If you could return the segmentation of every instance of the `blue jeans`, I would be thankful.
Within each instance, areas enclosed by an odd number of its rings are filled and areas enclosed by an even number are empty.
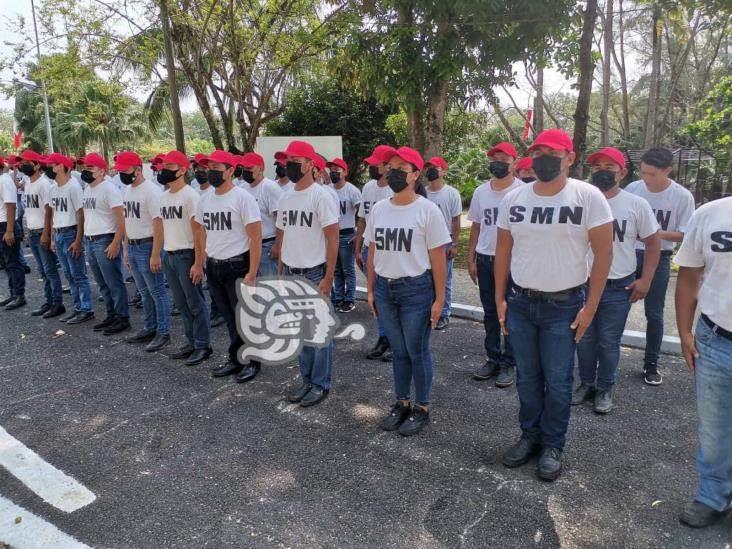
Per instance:
[[[368,271],[368,253],[369,249],[368,246],[363,246],[361,253],[362,260],[364,267],[362,271],[364,275],[368,276],[367,269]],[[385,336],[385,332],[380,317],[377,316],[377,323],[378,335],[380,338]]]
[[[24,235],[24,227],[23,223],[24,219],[24,213],[25,209],[24,204],[24,196],[20,194],[17,195],[16,210],[16,226],[15,235]],[[23,247],[21,242],[20,249],[20,262],[23,267],[27,267],[27,262],[25,256],[23,252]],[[19,227],[19,230],[16,229]]]
[[[264,277],[265,276],[276,276],[278,268],[278,259],[270,259],[270,253],[275,244],[275,238],[267,241],[262,241],[262,249],[259,268],[258,272],[258,276]]]
[[[334,346],[332,338],[326,346],[321,348],[308,346],[304,346],[301,351],[298,362],[302,379],[304,383],[311,383],[327,390],[331,389],[333,368],[333,358]],[[325,275],[325,265],[313,267],[304,273],[296,275],[304,278],[317,285]],[[285,265],[283,267],[283,274],[287,276],[293,276],[289,268]]]
[[[446,258],[446,279],[445,298],[441,315],[443,317],[450,317],[451,311],[452,282],[453,265],[454,259]],[[452,246],[453,244],[449,243],[445,245],[446,255]]]
[[[339,243],[338,254],[334,276],[334,284],[331,297],[331,301],[335,303],[342,302],[355,302],[356,283],[355,262],[354,249],[352,241],[355,233],[352,231],[341,233],[339,237]]]
[[[504,350],[501,349],[501,332],[495,299],[494,262],[494,256],[477,254],[477,261],[478,281],[480,298],[484,313],[483,321],[485,332],[484,344],[488,359],[494,362],[510,366],[516,366],[509,336],[504,336]]]
[[[696,360],[695,365],[697,408],[699,419],[699,443],[696,466],[699,477],[699,484],[695,499],[719,511],[728,510],[732,499],[732,445],[729,441],[732,437],[732,341],[716,335],[701,318],[697,323],[695,336],[697,350],[700,356]]]
[[[584,303],[584,290],[576,290],[564,301],[530,297],[511,289],[508,296],[507,326],[513,341],[522,343],[513,347],[517,368],[517,388],[520,404],[519,419],[524,438],[534,442],[539,442],[545,447],[563,449],[569,422],[572,391],[574,354],[576,346],[574,339],[575,333],[570,326]]]
[[[648,293],[644,299],[645,316],[647,321],[645,354],[644,363],[657,363],[664,333],[664,311],[666,295],[670,277],[670,264],[671,256],[662,254],[650,286]],[[637,264],[636,277],[641,278],[644,256],[644,250],[636,250]]]
[[[154,330],[159,334],[170,334],[170,303],[165,285],[165,277],[162,272],[154,274],[150,269],[150,261],[153,245],[152,241],[141,244],[128,246],[128,261],[137,288],[140,293],[145,317],[144,329],[150,331]]]
[[[0,223],[0,257],[4,266],[8,281],[10,297],[25,296],[25,273],[21,259],[22,252],[21,247],[21,241],[23,237],[22,229],[19,223],[16,221],[13,229],[15,237],[15,242],[11,247],[4,243],[3,237],[6,231],[7,223]]]
[[[106,307],[107,316],[125,319],[129,319],[128,297],[122,270],[122,259],[123,253],[121,245],[117,258],[112,259],[108,258],[105,251],[114,238],[110,235],[94,241],[85,236],[85,252],[95,279],[98,285]]]
[[[32,232],[29,236],[29,242],[31,250],[35,258],[39,271],[44,282],[44,289],[46,304],[51,305],[62,305],[62,287],[58,269],[58,260],[55,253],[48,248],[41,245],[41,233],[37,232]]]
[[[74,257],[69,249],[70,245],[74,242],[77,236],[76,227],[73,231],[55,233],[56,253],[70,287],[71,295],[75,311],[92,312],[92,304],[91,289],[86,269],[86,261],[84,252],[82,247],[82,252],[78,258]]]
[[[178,251],[174,253],[168,252],[163,252],[163,261],[164,271],[175,303],[182,317],[185,335],[190,345],[195,349],[208,349],[210,345],[210,324],[209,313],[201,284],[194,285],[190,278],[190,271],[195,259],[194,249]]]
[[[381,320],[393,354],[393,371],[396,400],[409,400],[412,381],[415,387],[415,400],[418,405],[425,406],[429,404],[431,387],[433,378],[433,363],[429,345],[431,331],[430,314],[435,295],[432,273],[428,270],[422,275],[391,280],[377,276],[375,291],[375,303],[378,316]]]
[[[581,382],[590,386],[595,386],[600,390],[609,390],[614,386],[620,357],[620,345],[627,318],[631,307],[630,296],[633,291],[624,289],[635,280],[635,273],[627,277],[615,280],[608,280],[600,300],[594,319],[577,346],[578,368]]]

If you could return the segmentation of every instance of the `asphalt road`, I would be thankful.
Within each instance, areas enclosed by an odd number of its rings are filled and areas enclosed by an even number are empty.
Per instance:
[[[480,325],[455,319],[447,332],[433,335],[436,369],[431,426],[420,436],[407,439],[380,430],[378,424],[392,399],[390,365],[361,359],[366,342],[339,341],[336,346],[334,391],[321,406],[306,410],[283,402],[282,394],[296,378],[296,365],[266,368],[256,380],[244,386],[210,378],[207,369],[223,361],[225,332],[216,329],[216,359],[193,369],[122,342],[122,337],[93,334],[90,324],[65,328],[66,335],[52,338],[62,324],[30,318],[30,307],[18,312],[0,312],[0,426],[46,460],[92,490],[98,499],[68,515],[44,502],[16,478],[0,467],[0,494],[89,546],[123,548],[216,547],[481,547],[514,548],[541,547],[668,547],[723,548],[732,543],[732,518],[702,532],[681,527],[676,516],[694,489],[695,417],[692,378],[678,359],[667,357],[663,386],[646,387],[639,378],[640,351],[624,349],[615,409],[608,417],[595,416],[587,406],[573,411],[563,476],[552,485],[537,481],[532,464],[512,471],[500,465],[500,453],[518,437],[516,389],[499,390],[489,382],[474,382],[469,374],[483,361]],[[346,320],[368,322],[370,344],[374,329],[362,303]],[[38,281],[32,280],[29,300],[38,304]],[[140,311],[134,310],[133,327],[141,327]],[[175,320],[174,337],[181,342],[179,321]]]

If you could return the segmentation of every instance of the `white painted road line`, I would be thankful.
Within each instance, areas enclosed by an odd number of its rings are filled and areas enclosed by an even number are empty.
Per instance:
[[[56,527],[23,508],[16,505],[0,495],[0,543],[8,544],[11,548],[24,549],[90,549],[88,546],[61,531]]]
[[[0,464],[46,502],[65,512],[70,513],[91,503],[96,499],[95,494],[71,477],[54,467],[12,436],[0,426]]]

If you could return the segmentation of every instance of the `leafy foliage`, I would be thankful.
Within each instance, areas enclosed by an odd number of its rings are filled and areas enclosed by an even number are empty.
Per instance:
[[[471,148],[459,154],[449,163],[449,167],[445,178],[446,182],[457,189],[460,193],[464,208],[468,206],[474,191],[483,181],[490,178],[490,174],[488,170],[488,165],[485,153],[485,149]]]
[[[714,150],[732,155],[732,76],[727,76],[719,81],[699,106],[701,113],[701,119],[687,126],[686,132],[701,144]]]

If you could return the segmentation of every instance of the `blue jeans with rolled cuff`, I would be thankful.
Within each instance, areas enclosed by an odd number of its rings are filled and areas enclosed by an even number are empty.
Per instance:
[[[63,301],[62,296],[62,287],[60,277],[58,270],[58,259],[55,253],[41,244],[41,238],[42,232],[39,230],[32,230],[29,235],[29,244],[33,255],[35,259],[44,284],[44,292],[46,304],[51,305],[61,305]]]
[[[165,277],[162,272],[153,273],[150,268],[150,262],[153,246],[152,240],[138,244],[128,243],[128,260],[133,278],[141,297],[145,319],[144,324],[144,330],[155,331],[159,334],[170,334],[171,317],[170,313],[171,309],[169,297],[165,284]]]
[[[503,350],[501,346],[501,328],[498,318],[497,305],[495,301],[494,256],[482,254],[477,254],[477,269],[480,300],[484,311],[483,321],[485,333],[484,345],[488,359],[496,363],[508,366],[516,366],[509,336],[503,336]]]
[[[86,259],[83,247],[80,256],[75,258],[71,252],[70,247],[76,239],[77,235],[77,229],[75,226],[70,228],[64,228],[55,232],[56,253],[69,284],[74,310],[78,312],[89,312],[93,311],[91,289],[86,267]]]
[[[193,284],[190,278],[190,270],[195,260],[195,253],[193,249],[187,249],[163,253],[163,264],[165,276],[168,282],[175,303],[181,315],[185,335],[190,346],[196,349],[208,349],[211,345],[209,312],[201,283]]]
[[[648,292],[644,300],[645,317],[647,321],[646,334],[646,343],[644,360],[645,364],[658,362],[661,347],[664,333],[664,310],[667,290],[670,278],[671,254],[663,250]],[[644,256],[644,250],[636,250],[637,266],[636,277],[641,278]]]
[[[340,231],[338,254],[334,276],[334,284],[331,299],[332,303],[345,302],[355,302],[356,284],[355,261],[354,249],[352,241],[356,232],[352,229],[345,229]]]
[[[123,252],[121,244],[117,258],[109,259],[105,251],[114,239],[113,233],[92,238],[88,237],[84,238],[85,253],[95,279],[98,285],[106,307],[107,316],[122,319],[129,319],[128,296],[123,275]]]

